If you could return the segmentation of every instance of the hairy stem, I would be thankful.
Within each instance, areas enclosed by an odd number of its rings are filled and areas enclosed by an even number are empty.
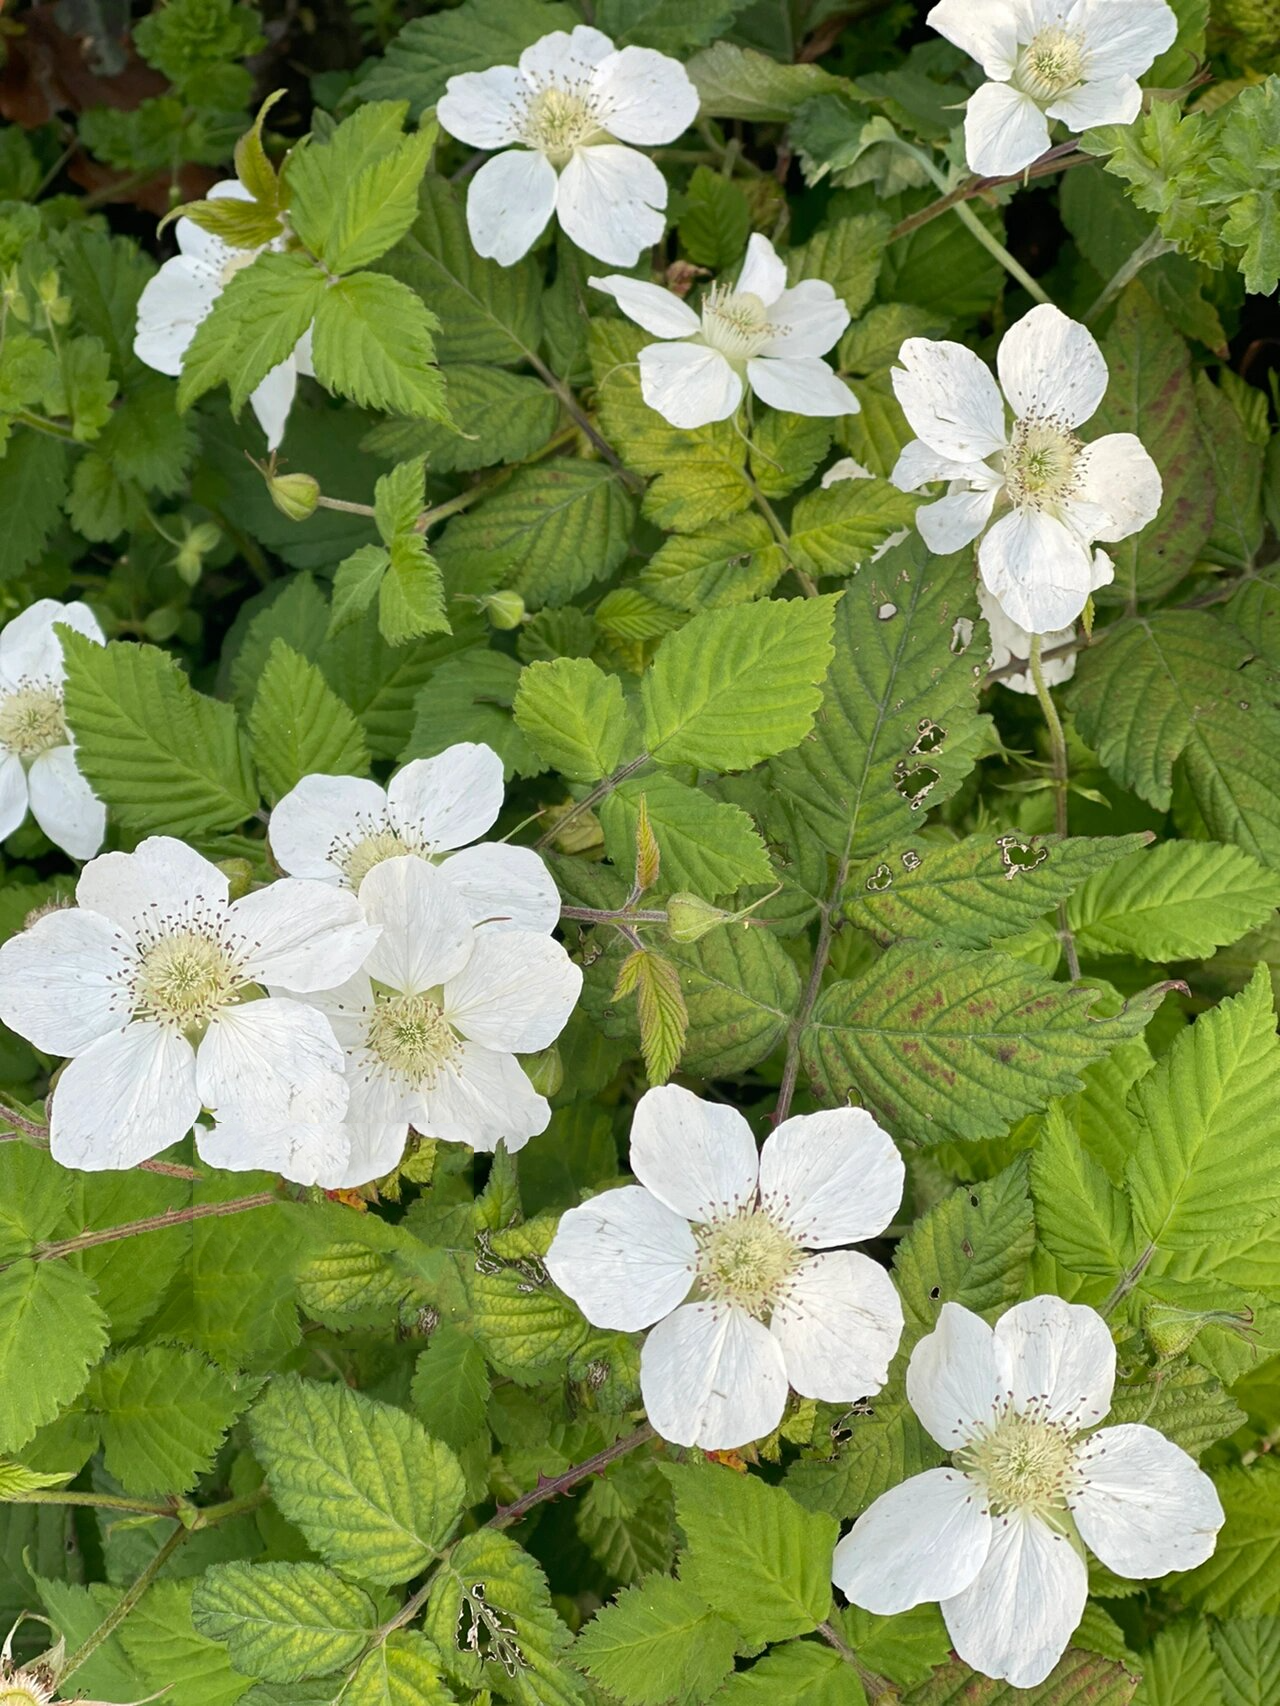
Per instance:
[[[647,1422],[638,1429],[557,1476],[542,1480],[537,1486],[519,1497],[510,1505],[499,1509],[485,1526],[501,1530],[512,1526],[538,1505],[571,1490],[583,1480],[603,1470],[615,1461],[637,1449],[655,1437],[653,1428]]]
[[[1032,637],[1030,671],[1049,734],[1055,811],[1055,828],[1058,836],[1064,838],[1069,834],[1068,785],[1069,775],[1066,741],[1061,721],[1044,676],[1042,652],[1043,637],[1037,634]],[[1063,946],[1071,979],[1076,982],[1080,976],[1080,966],[1074,937],[1069,924],[1066,901],[1058,904],[1059,935]]]
[[[40,1245],[32,1253],[32,1259],[40,1261],[64,1258],[90,1248],[155,1231],[165,1230],[201,1219],[227,1216],[269,1205],[279,1200],[275,1192],[260,1192],[251,1196],[218,1203],[198,1204],[168,1210],[158,1215],[132,1222],[84,1233],[68,1239]]]
[[[631,491],[639,489],[640,483],[635,475],[625,467],[615,450],[603,436],[577,400],[571,388],[557,376],[534,354],[526,352],[531,365],[590,442],[620,475]]]
[[[1009,176],[971,177],[922,209],[904,218],[890,232],[887,241],[892,242],[915,231],[960,203],[983,195],[1004,184],[1042,177],[1085,163],[1091,157],[1077,151],[1074,143],[1063,143],[1050,149],[1023,172]]]
[[[883,1677],[865,1666],[828,1620],[818,1625],[818,1632],[823,1638],[857,1674],[862,1684],[863,1690],[869,1701],[889,1701],[897,1698],[893,1685]]]
[[[1132,1266],[1122,1275],[1111,1293],[1100,1308],[1100,1313],[1107,1318],[1118,1305],[1137,1285],[1156,1251],[1154,1242],[1149,1244]]]
[[[602,780],[581,800],[577,802],[556,821],[553,827],[544,833],[535,844],[535,849],[541,851],[551,844],[567,825],[575,821],[611,793],[625,780],[637,772],[650,761],[650,755],[646,752],[621,767],[609,777]]]
[[[641,909],[623,908],[608,910],[562,905],[561,910],[562,918],[591,923],[657,923],[664,924],[669,920],[665,909]]]

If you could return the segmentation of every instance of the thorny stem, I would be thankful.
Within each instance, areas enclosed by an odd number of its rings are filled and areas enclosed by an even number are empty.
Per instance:
[[[0,1120],[14,1126],[14,1131],[0,1131],[0,1142],[26,1140],[47,1151],[49,1147],[49,1127],[32,1122],[0,1102]],[[138,1169],[191,1182],[200,1181],[205,1176],[197,1170],[179,1163],[171,1163],[150,1159],[137,1163]]]
[[[174,1555],[188,1539],[190,1530],[178,1525],[150,1562],[103,1620],[91,1633],[71,1657],[62,1673],[59,1683],[65,1683],[114,1632],[132,1612]]]
[[[164,1230],[205,1218],[226,1216],[269,1205],[279,1200],[275,1192],[261,1192],[254,1195],[224,1202],[190,1205],[184,1208],[175,1208],[145,1219],[84,1233],[68,1239],[40,1245],[31,1253],[33,1260],[42,1261],[63,1258],[90,1248],[151,1232]]]
[[[631,491],[638,489],[640,483],[637,477],[625,467],[615,450],[601,434],[577,400],[569,386],[559,378],[534,354],[527,352],[528,360],[543,382],[557,397],[568,414],[599,452],[621,476]]]
[[[847,1644],[828,1620],[818,1624],[818,1632],[823,1638],[858,1675],[868,1700],[872,1701],[881,1700],[887,1702],[897,1698],[896,1691],[890,1682],[864,1665],[855,1652]]]
[[[1048,304],[1051,300],[1042,288],[987,228],[961,197],[947,203],[979,242],[1032,297],[1037,303]],[[944,198],[951,195],[946,179],[926,152],[898,138],[897,145],[910,155],[944,194]]]
[[[1068,797],[1069,768],[1065,736],[1061,721],[1044,676],[1042,654],[1043,637],[1037,633],[1032,639],[1030,658],[1030,671],[1049,734],[1055,809],[1055,830],[1060,839],[1069,835]],[[1059,934],[1064,950],[1071,979],[1076,982],[1080,976],[1080,964],[1065,901],[1058,904]]]
[[[819,934],[809,975],[799,1007],[789,1027],[783,1073],[772,1120],[776,1127],[788,1117],[799,1076],[801,1039],[816,1006],[836,929],[833,914],[840,901],[848,871],[848,858],[841,861],[831,893],[831,899],[823,906]]]
[[[632,760],[596,785],[582,800],[577,802],[556,821],[552,828],[545,832],[535,844],[535,850],[541,851],[551,844],[566,826],[575,821],[623,782],[650,761],[650,755],[646,752]]]

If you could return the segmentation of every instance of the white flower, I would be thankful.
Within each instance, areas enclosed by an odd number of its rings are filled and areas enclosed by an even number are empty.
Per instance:
[[[1029,660],[1034,636],[1009,618],[983,585],[978,586],[978,598],[983,617],[988,624],[990,643],[989,669],[997,670],[1012,662]],[[1042,671],[1046,686],[1060,685],[1074,677],[1077,655],[1073,652],[1065,657],[1044,659]],[[1036,689],[1029,667],[1001,678],[1002,685],[1017,693],[1035,695]],[[1076,639],[1075,625],[1041,635],[1045,651]]]
[[[14,833],[29,810],[45,834],[74,858],[89,859],[99,850],[105,833],[106,810],[79,772],[63,709],[64,662],[56,624],[64,624],[101,645],[105,637],[94,615],[84,603],[61,604],[52,599],[37,600],[0,631],[0,840]]]
[[[1042,1295],[1008,1310],[993,1328],[959,1304],[944,1304],[936,1328],[913,1349],[907,1373],[907,1396],[920,1422],[953,1462],[913,1477],[875,1500],[836,1547],[832,1579],[855,1605],[889,1616],[936,1599],[959,1657],[982,1674],[1031,1688],[1051,1671],[1081,1619],[1088,1591],[1082,1541],[1120,1577],[1144,1578],[1192,1568],[1210,1556],[1224,1516],[1214,1485],[1187,1454],[1151,1427],[1129,1423],[1095,1430],[1111,1406],[1117,1356],[1106,1324],[1096,1311]]]
[[[641,1390],[649,1421],[665,1440],[706,1449],[731,1449],[771,1433],[782,1418],[789,1385],[804,1396],[837,1402],[853,1401],[882,1387],[904,1325],[900,1301],[885,1269],[861,1253],[839,1247],[883,1232],[901,1198],[905,1168],[893,1143],[864,1110],[847,1108],[787,1119],[767,1138],[760,1152],[742,1114],[671,1086],[647,1091],[635,1108],[630,1165],[640,1184],[610,1190],[563,1215],[546,1260],[547,1271],[594,1325],[626,1331],[652,1327],[641,1352]]]
[[[560,944],[541,932],[476,928],[466,899],[443,871],[418,857],[400,855],[377,863],[361,884],[360,905],[381,934],[362,971],[337,988],[314,996],[346,1051],[353,1170],[366,1168],[362,1179],[344,1176],[342,1183],[359,1183],[386,1173],[398,1162],[410,1125],[425,1135],[491,1152],[501,1139],[514,1151],[547,1127],[551,1108],[534,1089],[515,1056],[547,1048],[561,1032],[581,990],[582,974]]]
[[[491,842],[468,846],[494,824],[504,802],[503,761],[486,745],[460,742],[432,758],[410,761],[385,788],[370,780],[315,774],[303,778],[272,810],[268,834],[275,860],[292,876],[339,883],[358,891],[368,872],[387,858],[412,854],[438,865],[464,899],[475,923],[550,933],[560,920],[560,896],[544,861],[532,849]]]
[[[1061,120],[1073,133],[1104,124],[1129,124],[1139,115],[1142,97],[1136,79],[1174,42],[1178,19],[1165,0],[939,0],[926,17],[932,27],[979,62],[989,80],[968,99],[965,121],[966,156],[970,170],[987,177],[1018,174],[1049,147],[1049,120]]]
[[[1064,629],[1079,616],[1091,592],[1114,578],[1114,565],[1092,542],[1121,540],[1148,524],[1158,511],[1162,494],[1160,473],[1135,435],[1111,433],[1084,445],[1074,430],[1097,410],[1108,385],[1107,365],[1091,333],[1050,305],[1037,305],[1004,335],[996,355],[1001,390],[978,355],[959,343],[910,338],[903,343],[892,379],[896,396],[918,438],[905,446],[890,478],[906,492],[940,480],[951,482],[948,495],[917,510],[916,523],[930,551],[955,552],[983,533],[978,552],[980,577],[1010,619],[1033,634]],[[1005,398],[1014,416],[1012,427],[1006,427]],[[1004,513],[984,532],[997,507]]]
[[[750,238],[746,259],[735,287],[716,284],[702,298],[700,315],[669,290],[620,275],[588,278],[588,284],[613,296],[628,318],[666,342],[646,346],[638,355],[643,400],[677,428],[692,429],[733,416],[742,401],[746,384],[763,402],[778,409],[811,416],[836,416],[860,412],[857,397],[820,358],[838,341],[851,316],[828,282],[810,279],[786,289],[786,267],[767,238],[757,233]]]
[[[611,40],[595,28],[580,26],[548,34],[521,54],[517,65],[452,76],[435,112],[449,134],[477,149],[508,149],[483,165],[470,185],[467,207],[468,228],[478,253],[509,267],[526,254],[555,213],[568,237],[589,255],[628,267],[664,235],[668,185],[653,161],[621,143],[660,144],[674,140],[692,123],[698,112],[698,94],[679,62],[651,49],[631,46],[616,51]]]
[[[134,352],[143,363],[162,373],[176,377],[182,372],[183,358],[199,327],[234,274],[254,261],[264,248],[276,250],[284,246],[283,236],[260,248],[238,249],[188,219],[180,217],[175,226],[180,254],[164,263],[140,295]],[[312,376],[311,334],[308,330],[288,358],[272,369],[248,398],[266,437],[268,449],[275,450],[282,440],[300,374]],[[208,193],[210,199],[228,198],[251,201],[251,195],[236,179],[217,182]]]
[[[309,992],[347,978],[363,962],[378,933],[364,919],[355,897],[321,884],[285,879],[230,903],[227,877],[197,852],[170,837],[151,837],[130,854],[110,853],[91,861],[79,876],[76,907],[51,912],[0,948],[0,1017],[41,1051],[70,1057],[53,1092],[50,1135],[53,1156],[64,1165],[92,1170],[131,1167],[183,1138],[204,1107],[242,1116],[268,1127],[292,1119],[339,1118],[346,1102],[342,1055],[326,1019],[312,1006],[284,996],[256,999],[267,982],[291,992]]]

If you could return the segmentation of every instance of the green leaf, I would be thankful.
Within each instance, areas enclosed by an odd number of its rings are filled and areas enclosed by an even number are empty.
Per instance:
[[[935,1672],[931,1678],[901,1696],[901,1706],[1086,1706],[1130,1706],[1139,1679],[1120,1664],[1084,1650],[1070,1648],[1048,1676],[1031,1691],[979,1675],[957,1658]]]
[[[206,392],[225,381],[229,384],[233,412],[238,414],[246,400],[272,369],[291,356],[327,296],[324,273],[302,254],[267,252],[236,272],[216,298],[210,313],[201,321],[184,357],[178,388],[178,405],[185,410]]]
[[[1073,1272],[1119,1277],[1139,1254],[1134,1237],[1130,1207],[1126,1197],[1115,1189],[1105,1172],[1077,1137],[1060,1102],[1050,1108],[1043,1133],[1031,1159],[1031,1182],[1036,1204],[1036,1222],[1041,1239],[1054,1256]]]
[[[1280,1673],[1280,1617],[1236,1619],[1217,1625],[1210,1634],[1219,1666],[1223,1706],[1267,1706],[1267,1695],[1273,1689],[1275,1676]]]
[[[646,750],[668,764],[689,763],[724,770],[743,769],[796,745],[809,731],[822,696],[820,686],[833,656],[831,641],[835,597],[773,602],[704,613],[664,640],[641,686]]]
[[[675,1491],[677,1519],[688,1543],[681,1564],[681,1582],[753,1641],[775,1641],[809,1632],[829,1614],[832,1600],[831,1555],[839,1530],[834,1518],[802,1508],[783,1488],[768,1485],[758,1477],[715,1466],[669,1465],[663,1467]]]
[[[358,621],[377,596],[390,562],[389,551],[382,545],[364,545],[339,564],[334,577],[331,610],[328,622],[328,635],[336,634]]]
[[[1268,430],[1264,422],[1262,445],[1247,434],[1237,409],[1222,388],[1214,385],[1203,371],[1196,375],[1195,390],[1201,422],[1204,453],[1212,469],[1216,491],[1213,530],[1203,550],[1204,559],[1234,569],[1251,569],[1262,543],[1265,530],[1263,507],[1264,451]]]
[[[140,1494],[187,1492],[210,1467],[224,1436],[244,1406],[248,1395],[239,1391],[225,1373],[196,1352],[156,1344],[125,1350],[94,1371],[85,1399],[101,1428],[108,1470],[126,1492]]]
[[[252,1686],[251,1679],[237,1672],[224,1648],[195,1631],[191,1614],[194,1583],[187,1581],[161,1581],[152,1585],[121,1627],[121,1639],[129,1658],[151,1689],[168,1689],[187,1706],[232,1706]]]
[[[1203,958],[1265,923],[1280,903],[1280,873],[1270,871],[1238,848],[1205,842],[1168,841],[1092,877],[1068,902],[1068,920],[1082,956],[1124,954],[1153,961]]]
[[[708,166],[697,166],[691,176],[678,226],[679,240],[685,255],[694,264],[718,270],[730,267],[742,257],[751,228],[750,208],[741,187]]]
[[[889,220],[882,214],[861,214],[837,219],[822,228],[804,244],[787,253],[788,285],[793,286],[804,280],[815,279],[829,283],[855,318],[866,307],[874,292],[889,229]]]
[[[0,1148],[0,1261],[29,1254],[53,1233],[70,1200],[71,1194],[71,1175],[57,1165],[47,1153],[18,1142],[6,1142]]]
[[[319,668],[277,638],[273,641],[249,718],[249,730],[255,759],[269,803],[281,799],[303,776],[316,772],[333,775],[368,775],[370,755],[361,729],[353,713],[328,686]]]
[[[1156,1637],[1149,1652],[1144,1653],[1142,1685],[1138,1698],[1141,1706],[1224,1706],[1216,1662],[1210,1643],[1208,1626],[1203,1619],[1185,1618],[1173,1622]]]
[[[517,726],[527,735],[545,761],[570,781],[592,782],[610,775],[637,740],[618,676],[606,674],[587,658],[565,658],[529,664],[522,672],[512,709]]]
[[[1215,1482],[1226,1517],[1213,1556],[1179,1580],[1179,1597],[1219,1616],[1247,1617],[1280,1615],[1280,1462],[1264,1456],[1246,1468],[1228,1468],[1215,1475]]]
[[[877,1673],[902,1686],[908,1686],[926,1679],[934,1668],[946,1661],[950,1653],[950,1637],[937,1605],[925,1604],[891,1616],[872,1614],[852,1605],[838,1617],[838,1624],[863,1663]]]
[[[670,535],[641,567],[635,584],[664,604],[690,612],[747,602],[769,591],[787,568],[787,557],[761,516],[746,513],[700,531]]]
[[[429,1433],[458,1453],[485,1430],[490,1381],[484,1355],[476,1340],[452,1325],[442,1324],[432,1335],[429,1346],[418,1358],[412,1386],[413,1407]]]
[[[1135,1089],[1134,1097],[1146,1131],[1128,1163],[1127,1180],[1142,1238],[1163,1249],[1197,1249],[1273,1218],[1280,1184],[1280,1051],[1266,968],[1260,968],[1245,991],[1201,1016]]]
[[[673,1699],[708,1699],[732,1668],[739,1637],[734,1625],[715,1613],[686,1582],[656,1574],[621,1593],[615,1601],[601,1609],[580,1633],[572,1656],[596,1683],[629,1706],[663,1706]]]
[[[0,1453],[20,1451],[37,1431],[83,1391],[91,1365],[101,1356],[107,1344],[107,1324],[88,1280],[65,1262],[21,1259],[0,1270]]]
[[[906,1343],[933,1329],[943,1304],[951,1300],[985,1316],[997,1314],[1019,1298],[1036,1238],[1024,1162],[1018,1161],[991,1179],[952,1191],[916,1221],[894,1254],[894,1273],[906,1316]]]
[[[367,1594],[319,1564],[283,1562],[256,1564],[233,1562],[214,1566],[195,1585],[191,1614],[198,1633],[224,1646],[233,1665],[250,1675],[274,1682],[291,1682],[335,1671],[358,1658],[378,1621],[376,1608]]]
[[[1024,930],[1092,876],[1131,854],[1133,867],[1140,867],[1147,836],[1140,834],[1108,838],[1073,837],[1061,841],[986,833],[947,843],[927,842],[886,850],[883,858],[853,873],[846,915],[851,923],[870,931],[883,946],[904,939],[942,940],[959,947],[977,947]]]
[[[434,473],[471,471],[486,467],[520,462],[544,445],[554,432],[559,413],[559,401],[540,379],[509,373],[501,368],[459,362],[442,368],[448,407],[457,431],[429,421],[392,420],[375,427],[363,441],[366,449],[399,457],[422,454]],[[448,330],[443,327],[436,343],[443,354]]]
[[[460,1515],[466,1498],[465,1481],[454,1455],[404,1412],[337,1385],[322,1385],[280,1377],[250,1415],[251,1435],[277,1505],[327,1561],[368,1581],[391,1584],[407,1581],[436,1556]]]
[[[858,979],[828,987],[802,1037],[803,1059],[825,1101],[840,1106],[854,1095],[896,1136],[934,1144],[946,1136],[988,1139],[1056,1096],[1081,1087],[1080,1071],[1119,1042],[1142,1031],[1163,998],[1163,987],[1136,997],[1114,1018],[1090,1015],[1098,991],[1056,983],[1028,965],[993,951],[974,952],[908,943],[892,948]]]
[[[738,14],[745,10],[751,0],[602,0],[596,11],[596,25],[619,42],[649,47],[668,54],[677,54],[716,39],[730,28]]]
[[[233,707],[194,692],[176,660],[154,646],[115,641],[103,646],[69,630],[62,636],[67,671],[65,701],[67,721],[76,738],[78,768],[124,827],[137,832],[186,835],[208,830],[234,828],[256,811],[259,798]]]
[[[523,50],[553,30],[571,31],[581,20],[569,6],[533,0],[468,0],[444,13],[410,20],[358,82],[359,98],[365,102],[377,99],[409,100],[414,116],[437,102],[450,76],[488,70],[492,65],[514,64]]]
[[[735,1674],[715,1698],[725,1706],[769,1706],[785,1700],[789,1706],[866,1706],[867,1697],[860,1680],[841,1655],[828,1646],[812,1641],[792,1641],[771,1649],[749,1669]]]
[[[444,384],[436,364],[433,337],[437,319],[407,286],[384,274],[362,273],[339,279],[322,292],[314,309],[313,360],[316,376],[326,387],[359,404],[407,416],[448,421]]]
[[[412,1631],[395,1631],[363,1661],[342,1694],[343,1706],[445,1706],[456,1699],[442,1680],[440,1655],[435,1647],[421,1635]]]
[[[29,430],[17,434],[7,446],[0,462],[0,503],[8,520],[0,535],[0,579],[11,580],[22,573],[42,552],[61,520],[63,502],[68,492],[68,447],[58,439]]]
[[[850,576],[895,534],[912,523],[917,500],[880,479],[841,480],[802,497],[796,505],[790,527],[790,557],[795,564],[813,577]],[[892,580],[884,581],[885,596],[877,608],[877,620],[890,621],[896,612]]]
[[[783,64],[756,51],[721,41],[690,59],[686,68],[699,93],[701,116],[736,118],[755,121],[789,119],[804,101],[848,87],[845,81],[812,64]]]
[[[627,779],[599,805],[606,850],[616,865],[625,866],[629,849],[634,849],[641,801],[646,801],[651,827],[662,853],[661,886],[665,892],[686,890],[708,899],[732,893],[749,884],[770,884],[773,880],[773,870],[763,841],[747,813],[738,806],[712,798],[705,790],[689,786],[672,776],[653,772]]]
[[[395,758],[401,753],[414,722],[415,699],[442,667],[454,664],[481,640],[484,624],[479,613],[460,612],[452,618],[453,634],[433,636],[392,649],[378,630],[377,612],[371,608],[326,641],[316,659],[334,691],[357,713],[374,757]],[[507,701],[514,692],[514,680]]]
[[[515,723],[510,712],[521,672],[515,660],[504,653],[478,649],[467,652],[436,669],[429,683],[416,696],[413,728],[400,759],[435,755],[458,740],[479,741],[492,747],[503,759],[505,775],[536,775],[545,767],[535,749]]]
[[[620,970],[615,992],[619,998],[635,993],[641,1049],[649,1082],[653,1086],[666,1083],[680,1061],[689,1027],[689,1016],[681,988],[678,968],[660,954],[642,947],[635,950],[624,962]]]
[[[378,620],[380,631],[389,644],[398,646],[433,633],[452,632],[446,611],[443,579],[438,565],[428,552],[423,537],[415,534],[401,534],[390,547],[388,565],[378,589]]]
[[[313,205],[304,207],[304,199],[299,193],[302,177],[292,159],[288,176],[294,194],[289,209],[291,226],[333,274],[344,274],[369,265],[394,245],[412,225],[418,210],[418,190],[435,142],[435,127],[397,141],[395,146],[372,160],[346,159],[342,138],[348,127],[368,117],[371,109],[368,105],[341,126],[324,146],[311,145],[296,161],[307,161],[307,181],[318,176],[323,189]]]

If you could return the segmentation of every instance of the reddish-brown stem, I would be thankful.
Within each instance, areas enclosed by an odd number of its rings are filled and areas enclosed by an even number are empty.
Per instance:
[[[160,1214],[133,1222],[83,1233],[71,1238],[38,1246],[32,1253],[33,1259],[40,1261],[63,1258],[87,1249],[151,1232],[165,1230],[201,1219],[226,1216],[270,1205],[279,1200],[275,1192],[261,1192],[247,1197],[223,1202],[191,1205],[185,1208],[171,1209]]]
[[[647,1424],[580,1463],[575,1464],[558,1476],[541,1479],[535,1487],[495,1513],[486,1526],[498,1529],[510,1527],[541,1503],[570,1491],[583,1480],[599,1472],[655,1437],[654,1429]]]

